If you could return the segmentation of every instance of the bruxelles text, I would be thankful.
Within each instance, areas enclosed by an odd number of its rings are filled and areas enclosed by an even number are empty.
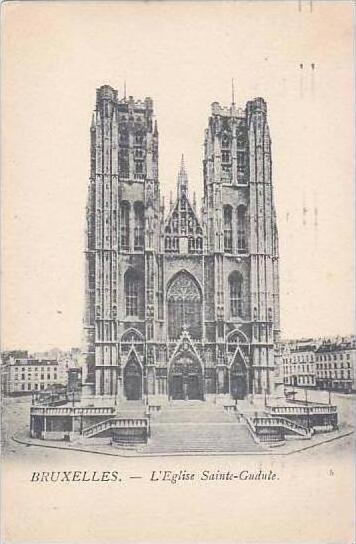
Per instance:
[[[206,469],[196,472],[189,472],[184,469],[178,471],[166,470],[154,470],[148,475],[122,477],[118,471],[96,471],[86,470],[48,471],[32,472],[31,481],[37,483],[59,483],[82,482],[121,482],[126,479],[135,478],[146,480],[149,475],[149,482],[167,482],[173,484],[186,482],[239,481],[274,481],[279,479],[278,475],[271,470],[266,470],[250,471],[246,469],[242,469],[237,471],[211,470]]]

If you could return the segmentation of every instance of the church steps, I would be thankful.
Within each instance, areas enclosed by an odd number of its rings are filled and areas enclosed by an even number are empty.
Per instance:
[[[261,447],[254,442],[246,426],[242,424],[204,424],[192,423],[189,425],[184,424],[176,425],[151,425],[151,437],[144,451],[148,453],[203,452],[247,452],[260,451]]]
[[[243,451],[248,452],[260,450],[260,446],[255,443],[246,425],[238,423],[235,412],[226,412],[223,407],[212,404],[206,404],[202,402],[183,403],[175,402],[163,407],[159,413],[151,419],[151,432],[148,444],[143,450],[148,453],[203,452],[224,452]]]

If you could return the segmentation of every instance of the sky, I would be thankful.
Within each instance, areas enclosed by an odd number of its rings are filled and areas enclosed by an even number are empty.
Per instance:
[[[2,4],[2,217],[2,349],[24,348],[34,350],[81,345],[84,290],[84,218],[89,166],[89,129],[97,87],[110,83],[122,97],[126,80],[127,94],[137,98],[152,97],[159,129],[160,190],[168,202],[170,190],[174,190],[181,154],[184,153],[191,191],[201,197],[203,140],[212,101],[231,104],[231,81],[234,77],[236,105],[243,107],[247,100],[259,96],[266,98],[272,142],[274,190],[280,241],[281,335],[288,338],[350,334],[353,330],[354,222],[353,157],[354,143],[352,2],[312,2],[301,1],[282,2],[14,2]]]

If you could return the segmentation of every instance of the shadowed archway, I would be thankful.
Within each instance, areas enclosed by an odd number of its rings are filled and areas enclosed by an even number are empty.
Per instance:
[[[199,362],[189,355],[185,355],[172,362],[169,373],[169,394],[171,399],[176,400],[204,400],[203,387],[203,376],[201,364]]]
[[[136,358],[131,356],[124,369],[123,376],[124,390],[125,396],[127,400],[142,400],[142,371],[141,367]]]

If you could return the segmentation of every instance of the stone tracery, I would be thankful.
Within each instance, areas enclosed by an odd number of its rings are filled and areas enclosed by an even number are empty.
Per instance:
[[[187,329],[192,337],[196,339],[201,337],[201,327],[202,297],[200,289],[195,279],[185,271],[178,273],[171,283],[167,294],[168,308],[168,335],[170,339],[175,339],[179,337],[183,329]]]

